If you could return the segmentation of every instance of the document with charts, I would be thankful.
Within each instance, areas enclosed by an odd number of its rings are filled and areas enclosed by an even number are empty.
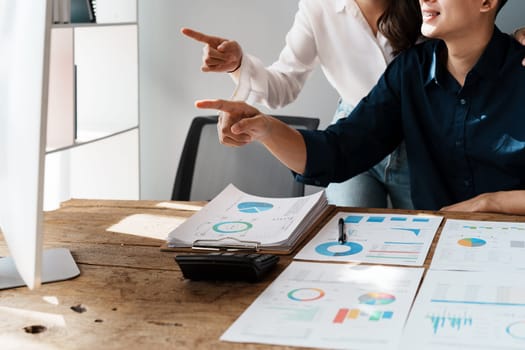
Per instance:
[[[386,350],[398,348],[403,327],[423,272],[423,268],[372,266],[294,261],[261,294],[220,338],[225,341],[339,349]]]
[[[301,240],[321,215],[326,213],[328,207],[326,197],[323,191],[307,196],[286,198],[275,198],[261,197],[247,194],[230,184],[218,195],[198,212],[194,214],[169,234],[167,241],[167,248],[185,247],[190,248],[202,248],[260,249],[277,253],[289,253]]]
[[[525,223],[511,222],[479,221],[463,220],[447,220],[441,233],[431,264],[431,269],[452,270],[476,270],[480,271],[491,270],[505,271],[518,270],[525,271]]]
[[[422,266],[437,230],[442,220],[442,216],[393,214],[382,214],[338,212],[303,249],[298,252],[294,259],[321,261],[360,262],[414,266]],[[343,244],[338,243],[338,218],[344,218],[347,241]]]
[[[427,272],[409,317],[400,349],[407,350],[448,350],[452,349],[519,350],[525,349],[525,280],[522,273],[507,271],[476,272],[472,271],[439,271],[431,270]]]

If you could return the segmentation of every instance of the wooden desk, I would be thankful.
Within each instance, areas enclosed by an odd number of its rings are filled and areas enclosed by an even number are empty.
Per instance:
[[[40,289],[33,291],[23,288],[0,291],[0,349],[145,349],[262,349],[287,347],[222,342],[218,340],[222,334],[291,260],[289,256],[282,257],[277,269],[263,281],[258,283],[226,282],[194,282],[185,280],[173,259],[174,253],[159,252],[160,240],[110,232],[106,229],[128,216],[137,213],[175,216],[185,220],[195,211],[161,207],[154,201],[69,200],[58,210],[45,213],[45,242],[47,247],[66,247],[70,249],[81,271],[81,275],[73,280],[43,285]],[[449,218],[510,221],[525,221],[525,217],[488,214],[469,214],[451,213],[444,215]],[[48,330],[39,334],[27,334],[23,328],[30,325],[44,325]],[[351,211],[413,213],[413,211],[352,209]],[[0,238],[0,256],[7,253],[4,241]],[[73,311],[70,307],[81,305],[87,310],[81,313]],[[435,246],[437,236],[426,261],[427,268]],[[204,203],[191,203],[200,206]]]

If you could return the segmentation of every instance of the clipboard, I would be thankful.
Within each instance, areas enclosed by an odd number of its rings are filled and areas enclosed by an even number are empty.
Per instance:
[[[290,247],[266,247],[257,241],[251,240],[240,240],[234,237],[226,237],[219,239],[203,239],[195,240],[191,246],[183,247],[179,247],[169,246],[167,241],[159,247],[162,252],[191,252],[196,253],[208,251],[219,252],[219,251],[234,252],[255,252],[264,254],[289,255],[293,253],[309,241],[328,221],[337,211],[337,207],[333,205],[328,205],[322,213],[318,217],[305,231],[298,235],[298,239]]]

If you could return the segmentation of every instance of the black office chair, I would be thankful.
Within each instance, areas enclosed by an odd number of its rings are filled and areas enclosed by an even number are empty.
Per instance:
[[[256,142],[240,147],[229,147],[219,143],[217,128],[218,116],[199,116],[194,118],[188,132],[181,155],[172,194],[172,200],[210,200],[223,190],[228,184],[232,183],[241,190],[250,194],[266,197],[295,197],[304,195],[304,184],[295,181],[290,171],[269,153],[263,146]],[[273,116],[297,129],[307,129],[314,130],[318,127],[320,120],[316,118],[289,116]]]

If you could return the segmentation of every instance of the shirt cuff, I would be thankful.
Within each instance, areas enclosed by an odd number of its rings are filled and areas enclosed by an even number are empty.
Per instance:
[[[299,131],[303,137],[306,145],[307,155],[305,170],[303,174],[298,174],[294,173],[296,180],[309,185],[321,186],[326,187],[332,181],[334,168],[331,166],[335,163],[334,153],[328,145],[325,134],[319,131],[305,130],[300,129]]]
[[[243,55],[240,66],[236,71],[229,74],[232,79],[236,84],[236,86],[231,98],[232,100],[241,101],[246,101],[248,98],[251,90],[250,85],[250,59],[248,55]]]

